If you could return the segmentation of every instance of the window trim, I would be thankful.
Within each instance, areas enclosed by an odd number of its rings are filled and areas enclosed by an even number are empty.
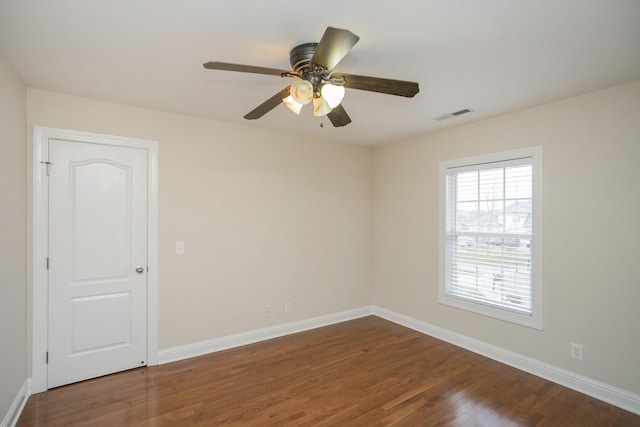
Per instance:
[[[439,284],[438,301],[442,304],[475,313],[514,323],[520,325],[542,330],[542,199],[542,146],[534,146],[525,148],[441,161],[439,165]],[[503,162],[523,158],[532,158],[532,211],[533,215],[532,228],[532,251],[531,255],[532,273],[532,306],[531,313],[521,313],[511,310],[460,297],[447,294],[447,235],[446,231],[447,223],[447,196],[446,185],[447,171],[452,168],[469,167],[477,166],[489,163]]]

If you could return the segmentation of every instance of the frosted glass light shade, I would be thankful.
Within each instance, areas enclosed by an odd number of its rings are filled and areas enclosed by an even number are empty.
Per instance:
[[[332,111],[332,109],[327,102],[323,97],[319,96],[320,97],[314,97],[313,100],[314,109],[313,112],[314,116],[318,117],[323,116],[327,114]]]
[[[300,79],[296,79],[290,86],[290,94],[293,99],[300,104],[304,105],[310,102],[313,98],[313,87],[311,83],[305,80]]]
[[[345,90],[344,86],[339,86],[327,83],[322,86],[321,91],[322,96],[326,101],[330,108],[334,108],[338,106],[342,101],[345,94]]]
[[[301,109],[303,105],[295,101],[291,95],[290,95],[282,100],[282,102],[293,112],[298,115],[300,114]]]

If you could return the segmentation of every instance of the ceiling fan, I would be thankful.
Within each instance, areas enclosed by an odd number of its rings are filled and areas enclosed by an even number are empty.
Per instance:
[[[414,97],[419,91],[418,83],[414,82],[333,72],[334,68],[360,39],[349,30],[327,27],[319,43],[307,43],[296,46],[290,52],[290,63],[294,71],[222,62],[208,62],[202,65],[207,69],[232,71],[271,75],[293,78],[293,83],[283,89],[244,116],[245,119],[251,120],[260,118],[282,102],[295,113],[299,114],[303,105],[312,103],[314,116],[327,116],[335,127],[345,126],[352,121],[341,104],[346,88],[356,89],[407,97]]]

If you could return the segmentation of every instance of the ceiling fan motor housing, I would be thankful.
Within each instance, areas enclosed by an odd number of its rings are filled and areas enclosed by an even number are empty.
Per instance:
[[[290,62],[294,71],[300,74],[302,78],[310,82],[315,87],[321,82],[321,75],[318,75],[311,66],[310,61],[314,54],[319,43],[306,43],[294,47],[290,52]]]

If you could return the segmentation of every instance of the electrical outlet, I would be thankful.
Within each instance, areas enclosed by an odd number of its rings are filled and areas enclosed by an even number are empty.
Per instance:
[[[264,307],[264,317],[267,318],[271,317],[271,307],[268,305]]]
[[[291,312],[292,308],[291,302],[286,302],[284,305],[284,312],[285,314],[289,314]]]
[[[570,343],[570,357],[579,360],[583,360],[583,347],[581,344],[573,343],[574,342]]]

